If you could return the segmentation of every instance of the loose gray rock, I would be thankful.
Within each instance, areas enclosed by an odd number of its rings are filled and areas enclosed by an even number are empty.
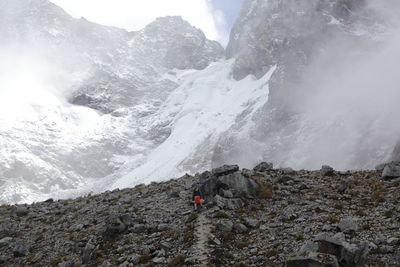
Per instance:
[[[291,221],[297,218],[298,216],[296,212],[293,208],[289,206],[290,207],[285,208],[282,212],[282,213],[279,217],[279,219],[285,222],[290,221]]]
[[[161,264],[165,262],[166,258],[165,260],[165,257],[155,257],[157,258],[153,258],[152,261],[157,264]]]
[[[234,227],[234,231],[238,233],[245,233],[249,230],[248,229],[244,224],[240,224],[239,222],[239,224],[235,224]]]
[[[128,257],[129,262],[133,263],[134,264],[139,264],[140,260],[140,256],[137,254],[133,254],[129,256]]]
[[[14,248],[13,253],[14,257],[25,257],[28,253],[28,248],[23,244],[19,244],[21,245],[18,245]]]
[[[347,242],[336,239],[324,234],[316,238],[316,240],[318,243],[318,252],[328,254],[335,255],[337,259],[340,264],[357,264],[361,262],[366,256],[368,252],[368,243],[364,242],[359,244],[359,245],[347,243]]]
[[[383,170],[382,174],[382,178],[386,180],[388,180],[395,179],[400,177],[400,162],[396,161],[398,162],[393,162],[386,164],[386,165]]]
[[[5,237],[1,239],[0,242],[0,247],[8,246],[10,243],[11,245],[11,243],[13,239],[12,237]]]
[[[91,254],[92,252],[95,248],[95,246],[89,242],[88,242],[83,250],[82,257],[82,263],[85,264],[89,263],[91,258]]]
[[[137,224],[133,226],[132,231],[132,232],[137,233],[141,233],[145,231],[146,229],[146,228],[144,224]]]
[[[218,222],[216,226],[216,229],[223,232],[232,232],[233,228],[233,223],[231,221],[227,220],[222,220]]]
[[[337,190],[337,192],[341,194],[345,193],[346,189],[347,191],[347,186],[343,184],[339,186]]]
[[[157,230],[160,231],[164,231],[168,230],[169,226],[168,224],[160,224],[157,226]]]
[[[322,166],[320,171],[323,176],[332,176],[334,173],[334,169],[331,167],[327,165],[324,165]]]
[[[259,172],[265,172],[273,169],[273,163],[263,162],[261,162],[261,163],[254,167],[253,170]]]
[[[348,218],[341,219],[341,220],[338,225],[339,230],[345,233],[348,233],[357,231],[359,228],[359,226],[358,219],[350,217],[346,217]]]
[[[257,227],[258,221],[254,219],[246,218],[244,219],[244,223],[247,227],[251,228],[255,228]]]
[[[128,226],[124,224],[119,216],[113,215],[107,219],[106,226],[106,231],[104,231],[108,234],[119,234],[125,232],[128,227]]]
[[[13,210],[13,211],[16,215],[20,217],[28,215],[29,211],[27,207],[18,207]]]
[[[289,258],[286,262],[286,267],[339,267],[339,265],[335,256],[329,254],[317,253],[307,253],[309,254],[296,256]]]

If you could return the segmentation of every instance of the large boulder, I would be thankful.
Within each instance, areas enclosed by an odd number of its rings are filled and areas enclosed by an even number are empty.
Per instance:
[[[368,252],[368,245],[365,241],[359,244],[351,244],[345,241],[339,240],[326,234],[323,234],[316,238],[316,242],[318,243],[318,252],[328,254],[335,255],[339,263],[340,264],[355,265],[360,264],[365,257]]]
[[[327,165],[324,165],[322,166],[320,171],[323,176],[332,176],[334,173],[334,169],[331,167]]]
[[[201,184],[200,189],[206,198],[213,198],[217,195],[225,195],[224,192],[228,190],[233,194],[229,196],[235,198],[239,197],[243,194],[255,194],[259,186],[254,180],[250,178],[245,176],[239,171],[239,167],[236,165],[225,165],[218,168],[213,169],[211,173],[207,172],[201,174],[200,179]]]
[[[394,161],[394,162],[387,163],[383,169],[382,176],[383,179],[388,180],[394,179],[400,177],[400,161]]]

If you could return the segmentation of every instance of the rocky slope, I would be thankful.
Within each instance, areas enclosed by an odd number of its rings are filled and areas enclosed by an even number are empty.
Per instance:
[[[193,176],[187,175],[178,179],[147,185],[139,185],[131,189],[109,191],[98,195],[88,195],[75,199],[53,200],[27,205],[4,205],[0,207],[0,264],[8,266],[201,266],[310,266],[397,266],[400,261],[399,202],[400,171],[392,169],[393,165],[386,165],[383,180],[381,171],[354,171],[338,172],[325,165],[320,171],[297,171],[290,169],[273,169],[271,164],[261,163],[252,170],[239,170],[238,166],[225,166]],[[200,186],[205,196],[205,205],[200,213],[192,212],[191,195],[194,186]]]

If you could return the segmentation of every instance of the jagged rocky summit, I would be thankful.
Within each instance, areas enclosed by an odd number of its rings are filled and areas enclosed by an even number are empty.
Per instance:
[[[337,171],[325,165],[319,171],[298,171],[288,168],[274,168],[270,163],[261,163],[252,170],[226,165],[194,176],[186,175],[178,179],[147,185],[139,185],[134,188],[110,191],[97,195],[87,195],[75,199],[51,200],[30,205],[0,205],[0,264],[4,266],[192,266],[208,264],[214,266],[323,266],[327,267],[348,266],[396,266],[400,260],[399,217],[398,209],[400,178],[389,180],[382,179],[382,171]],[[200,212],[193,212],[192,190],[199,185],[205,196],[204,206]]]

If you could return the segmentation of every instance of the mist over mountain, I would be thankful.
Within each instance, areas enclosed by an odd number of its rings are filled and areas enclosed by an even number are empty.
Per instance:
[[[187,172],[194,173],[226,163],[236,163],[248,168],[265,159],[278,165],[298,168],[318,168],[323,164],[330,164],[339,169],[373,168],[376,164],[398,157],[399,126],[397,117],[399,100],[397,49],[400,39],[398,23],[399,5],[393,0],[382,4],[365,0],[324,0],[296,1],[271,0],[267,1],[247,0],[235,25],[226,51],[216,42],[207,39],[203,33],[179,17],[161,17],[137,33],[96,24],[83,19],[75,19],[60,8],[46,0],[1,0],[0,5],[0,96],[0,180],[1,202],[28,202],[53,197],[65,197],[181,176]]]

